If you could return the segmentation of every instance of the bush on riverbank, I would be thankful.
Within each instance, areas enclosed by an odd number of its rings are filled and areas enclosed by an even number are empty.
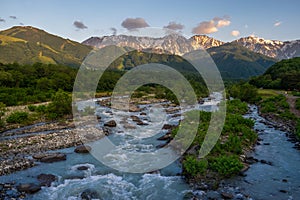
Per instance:
[[[290,107],[285,96],[281,94],[274,97],[268,98],[260,102],[260,112],[264,114],[270,113],[275,115],[285,120],[296,120],[297,118],[294,114],[290,112]]]
[[[250,148],[253,144],[254,145],[257,139],[257,134],[252,129],[255,123],[250,119],[245,119],[242,115],[248,111],[247,104],[238,100],[232,100],[227,103],[227,108],[226,120],[220,138],[209,154],[204,159],[200,159],[197,157],[198,151],[192,153],[190,152],[183,157],[183,173],[187,179],[197,181],[198,178],[204,177],[208,173],[217,173],[221,177],[229,177],[238,173],[243,167],[243,163],[238,157]],[[210,121],[211,113],[200,111],[200,119],[201,123],[199,125],[197,134],[190,149],[200,149],[202,143],[203,143]],[[174,129],[172,134],[176,133],[176,129]]]
[[[243,165],[239,159],[238,156],[234,155],[228,155],[230,156],[224,155],[214,158],[211,159],[210,166],[211,169],[217,172],[221,175],[225,177],[229,177],[240,172],[240,171],[243,167]]]
[[[26,122],[29,118],[29,114],[27,112],[23,112],[17,111],[12,113],[7,117],[6,122],[9,123],[16,123],[20,124]]]

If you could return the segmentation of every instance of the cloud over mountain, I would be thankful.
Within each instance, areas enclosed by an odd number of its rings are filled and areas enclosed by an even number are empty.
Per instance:
[[[150,27],[149,26],[149,24],[144,20],[146,19],[140,18],[127,18],[121,23],[122,27],[123,27],[130,31],[133,30],[140,28]]]
[[[207,34],[214,33],[218,31],[218,28],[225,27],[225,26],[229,26],[231,22],[229,18],[229,17],[226,16],[222,18],[218,17],[215,17],[211,20],[210,21],[206,21],[200,22],[197,26],[192,29],[192,33],[197,34]]]
[[[78,21],[74,21],[73,24],[76,28],[81,29],[87,29],[88,27],[86,25],[85,26],[83,22]]]
[[[232,36],[236,37],[240,35],[240,32],[237,30],[233,30],[231,33]]]
[[[179,23],[177,23],[173,21],[170,21],[168,25],[163,27],[164,28],[173,30],[177,31],[178,30],[182,30],[184,27],[185,26]]]

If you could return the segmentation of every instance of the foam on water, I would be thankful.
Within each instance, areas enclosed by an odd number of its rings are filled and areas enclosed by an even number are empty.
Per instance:
[[[126,177],[119,176],[112,174],[90,176],[83,179],[66,180],[61,184],[57,186],[53,186],[48,188],[44,188],[41,192],[35,195],[33,199],[40,200],[44,199],[55,200],[60,199],[75,200],[79,200],[81,199],[80,195],[86,190],[88,189],[96,192],[101,199],[112,199],[116,200],[131,199],[137,199],[135,200],[144,199],[181,199],[189,190],[187,186],[181,178],[177,176],[171,176],[167,177],[159,174],[145,174],[138,177],[134,182],[132,179],[126,180]]]

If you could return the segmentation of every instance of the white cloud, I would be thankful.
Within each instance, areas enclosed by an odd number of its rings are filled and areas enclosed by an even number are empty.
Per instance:
[[[229,26],[231,22],[229,18],[230,17],[225,16],[222,18],[218,17],[214,17],[212,20],[208,21],[204,21],[199,23],[198,26],[197,26],[192,29],[192,33],[197,34],[207,34],[214,33],[218,31],[218,28],[225,27],[225,26]]]
[[[192,31],[195,34],[208,34],[213,33],[218,31],[218,29],[217,29],[213,20],[209,21],[204,21],[198,24],[198,26],[194,27]]]
[[[126,18],[122,23],[121,25],[125,28],[130,31],[133,30],[140,28],[150,27],[149,26],[149,24],[144,20],[146,19],[140,18]]]
[[[221,28],[219,27],[229,26],[231,22],[232,21],[230,21],[227,19],[222,19],[218,21],[216,27]]]
[[[283,23],[279,21],[278,21],[274,23],[274,27],[277,27],[281,25]]]
[[[168,25],[163,27],[164,28],[173,30],[177,31],[178,30],[182,30],[184,27],[185,26],[179,23],[177,23],[173,21],[170,21]]]
[[[237,30],[233,30],[231,33],[232,36],[236,37],[240,35],[240,32]]]

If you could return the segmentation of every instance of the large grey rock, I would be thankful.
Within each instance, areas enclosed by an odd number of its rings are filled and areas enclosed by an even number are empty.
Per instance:
[[[26,184],[21,184],[17,186],[17,190],[20,192],[23,192],[31,194],[38,192],[41,188],[39,185],[32,183],[28,183]]]
[[[45,186],[50,187],[52,182],[56,181],[56,176],[51,174],[43,174],[43,173],[37,176],[38,181],[40,181],[40,185],[43,186]]]
[[[86,145],[80,145],[82,146],[77,146],[74,151],[74,152],[79,153],[89,153],[90,152],[92,148],[90,146]]]

